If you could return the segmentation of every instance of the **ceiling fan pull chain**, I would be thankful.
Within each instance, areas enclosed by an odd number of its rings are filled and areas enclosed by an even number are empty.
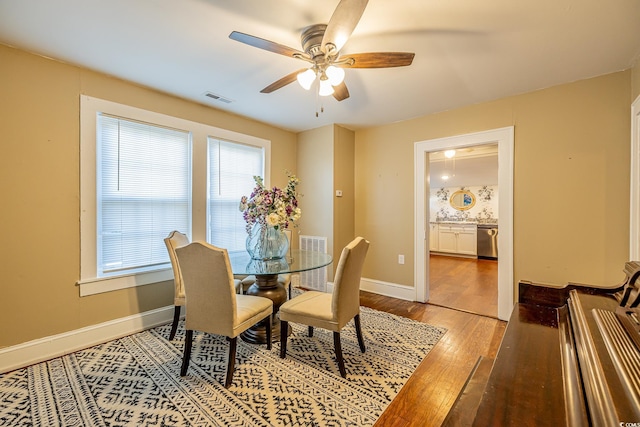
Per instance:
[[[320,99],[319,91],[315,91],[315,95],[316,101],[315,103],[316,111],[315,113],[316,117],[319,117],[319,111],[318,113],[319,107],[320,106],[321,108],[321,97]],[[315,83],[318,84],[320,83]]]
[[[319,106],[320,113],[324,113],[324,109],[323,104],[321,99],[318,99],[319,98],[320,98],[318,94],[317,98],[316,105],[316,117],[319,117],[318,108],[318,104]]]

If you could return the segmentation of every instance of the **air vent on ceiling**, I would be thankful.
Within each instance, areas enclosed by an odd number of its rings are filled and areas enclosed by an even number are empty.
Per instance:
[[[210,92],[206,92],[205,95],[206,96],[215,100],[229,104],[229,103],[233,102],[232,100],[224,97],[220,95]]]

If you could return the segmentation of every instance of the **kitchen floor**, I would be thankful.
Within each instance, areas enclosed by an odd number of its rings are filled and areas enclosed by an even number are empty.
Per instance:
[[[481,315],[497,318],[498,312],[497,304],[498,298],[498,261],[470,258],[465,258],[431,254],[429,267],[430,271],[430,297],[428,303]]]

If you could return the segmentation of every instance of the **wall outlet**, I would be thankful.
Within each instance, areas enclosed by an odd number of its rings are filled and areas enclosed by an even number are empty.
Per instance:
[[[403,254],[399,254],[398,257],[398,263],[400,264],[404,264],[404,256]]]

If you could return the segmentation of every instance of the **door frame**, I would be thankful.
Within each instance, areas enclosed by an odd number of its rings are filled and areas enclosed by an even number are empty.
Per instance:
[[[630,190],[630,229],[629,260],[640,260],[640,95],[632,102],[631,111],[631,156],[630,169],[631,173]]]
[[[498,208],[499,227],[498,242],[498,251],[500,255],[498,266],[498,319],[509,320],[514,304],[513,243],[513,182],[514,160],[514,126],[490,130],[449,137],[419,141],[414,144],[414,201],[414,250],[415,258],[414,262],[415,300],[421,302],[427,302],[429,298],[429,259],[428,255],[429,235],[429,201],[427,195],[430,189],[429,180],[429,153],[439,151],[491,144],[498,144],[498,187],[499,191]]]

